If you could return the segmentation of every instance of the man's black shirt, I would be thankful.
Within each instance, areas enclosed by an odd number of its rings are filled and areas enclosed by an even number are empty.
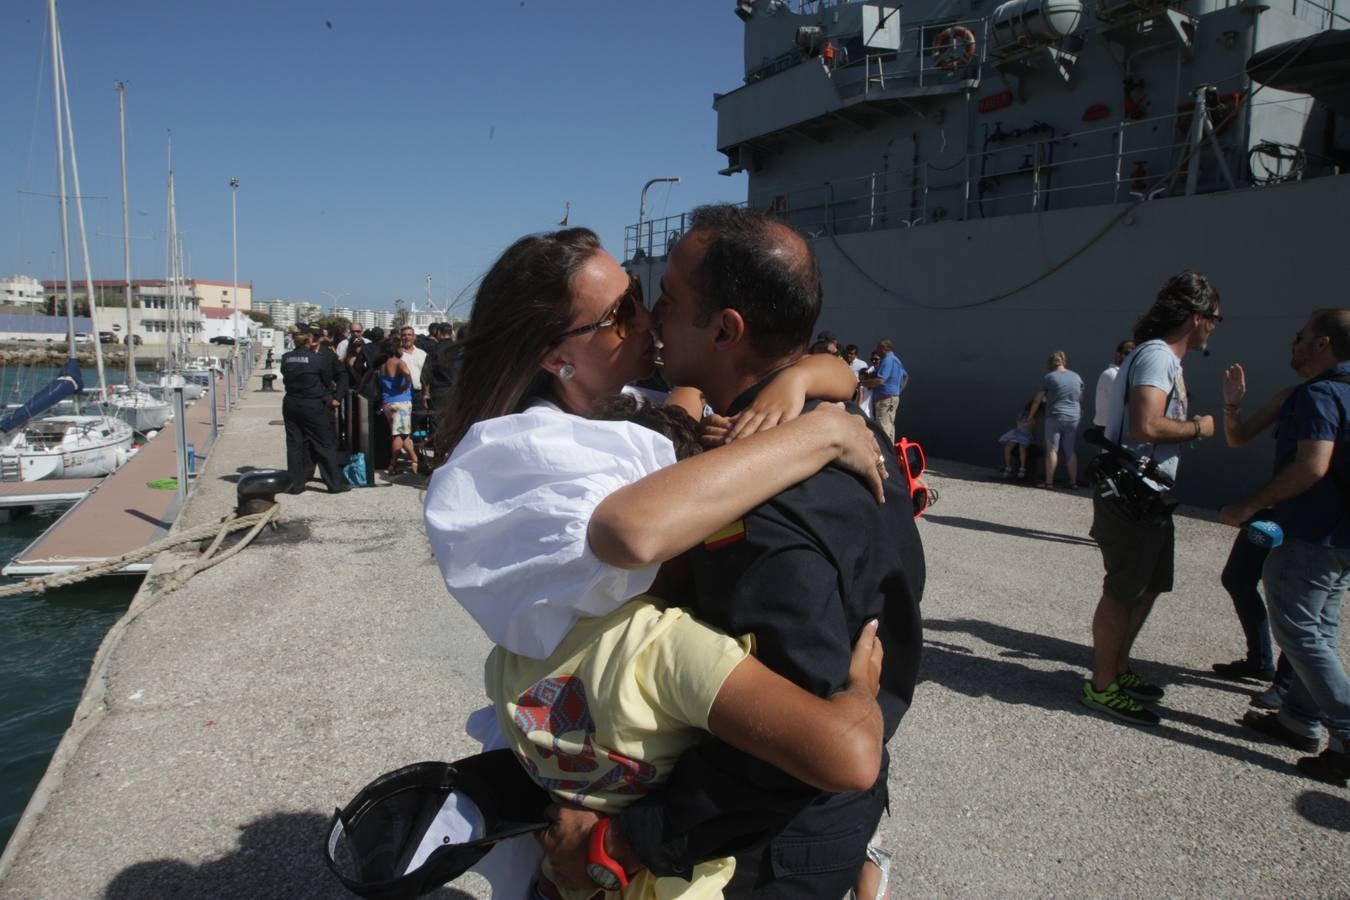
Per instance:
[[[889,740],[912,699],[923,639],[919,610],[925,576],[924,555],[903,478],[885,434],[873,424],[891,478],[885,483],[886,504],[877,504],[864,483],[831,465],[750,512],[730,534],[690,551],[690,563],[696,588],[690,609],[698,618],[733,635],[754,634],[756,657],[766,666],[821,697],[844,689],[854,642],[867,620],[880,618],[879,634],[885,653],[879,699]],[[656,875],[687,875],[694,862],[741,852],[791,824],[796,841],[815,832],[823,836],[850,818],[850,795],[827,795],[726,744],[714,740],[685,751],[664,788],[622,812],[619,827],[638,856]],[[739,397],[730,410],[733,415],[749,404],[767,381]],[[884,765],[876,789],[884,799],[886,773]],[[775,861],[792,851],[774,847]]]

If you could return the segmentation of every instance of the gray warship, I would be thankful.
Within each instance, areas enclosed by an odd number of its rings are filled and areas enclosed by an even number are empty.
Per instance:
[[[900,406],[897,432],[923,442],[931,456],[997,465],[998,438],[1037,389],[1048,353],[1063,349],[1086,383],[1084,426],[1092,416],[1092,385],[1168,275],[1187,268],[1206,273],[1222,293],[1224,322],[1211,339],[1210,356],[1188,355],[1185,372],[1194,412],[1218,414],[1222,371],[1231,362],[1244,363],[1252,408],[1297,379],[1288,366],[1288,344],[1312,309],[1350,304],[1340,260],[1350,243],[1350,73],[1346,14],[1309,0],[1008,0],[914,0],[910,3],[744,0],[728,6],[744,27],[745,83],[713,98],[725,175],[748,175],[747,204],[776,212],[810,239],[825,278],[825,309],[820,325],[868,352],[879,337],[891,337],[912,378]],[[1183,501],[1213,506],[1242,497],[1269,476],[1273,446],[1264,440],[1234,451],[1218,439],[1199,442],[1183,455],[1179,491]],[[626,227],[624,262],[655,290],[666,255],[687,225],[685,213]]]

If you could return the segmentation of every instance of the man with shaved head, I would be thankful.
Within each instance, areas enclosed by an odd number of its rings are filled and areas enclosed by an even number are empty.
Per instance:
[[[853,643],[868,620],[877,619],[885,656],[878,699],[889,740],[913,697],[921,642],[919,606],[924,580],[923,551],[891,443],[876,425],[880,465],[889,475],[884,506],[867,496],[861,482],[832,466],[778,495],[685,554],[689,583],[673,593],[700,619],[731,634],[753,636],[757,659],[810,692],[826,697],[844,688]],[[717,740],[687,750],[663,788],[628,808],[600,834],[604,852],[625,869],[687,877],[695,862],[735,854],[735,876],[723,894],[729,898],[783,898],[839,897],[856,884],[865,861],[879,853],[869,846],[887,801],[885,764],[876,785],[864,792],[824,794]],[[764,212],[723,205],[700,208],[669,257],[653,316],[663,342],[664,378],[674,385],[699,389],[715,411],[735,417],[784,369],[805,353],[821,309],[821,282],[815,255],[797,231]],[[587,811],[563,810],[543,840],[557,871],[576,868],[578,848],[597,816]]]

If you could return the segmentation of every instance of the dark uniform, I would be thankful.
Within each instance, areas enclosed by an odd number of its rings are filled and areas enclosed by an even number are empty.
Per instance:
[[[689,553],[696,601],[688,606],[696,617],[732,635],[754,635],[756,657],[771,669],[821,697],[845,688],[854,643],[868,619],[877,618],[885,655],[879,697],[888,741],[912,700],[923,639],[919,608],[925,577],[924,556],[909,497],[893,451],[887,450],[886,504],[879,506],[857,478],[832,465],[775,497]],[[736,874],[724,894],[729,898],[840,898],[854,884],[886,802],[887,756],[872,790],[845,794],[825,794],[722,742],[711,740],[683,753],[664,788],[623,811],[618,824],[639,858],[656,874],[687,877],[695,862],[735,854]],[[738,397],[730,413],[746,408],[764,382]],[[880,446],[890,448],[881,431],[873,424]]]
[[[336,455],[336,438],[331,401],[338,397],[340,385],[346,378],[334,353],[298,347],[282,355],[280,367],[285,390],[282,406],[287,448],[287,466],[293,482],[293,493],[302,490],[317,461],[321,476],[331,493],[349,490],[339,468]]]

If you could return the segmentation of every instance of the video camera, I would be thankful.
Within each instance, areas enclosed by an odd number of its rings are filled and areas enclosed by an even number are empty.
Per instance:
[[[1136,518],[1154,517],[1171,512],[1178,503],[1167,494],[1175,485],[1174,480],[1162,471],[1154,459],[1133,452],[1120,444],[1106,438],[1104,428],[1097,425],[1084,433],[1084,441],[1103,450],[1087,464],[1087,473],[1101,498],[1117,501]]]

